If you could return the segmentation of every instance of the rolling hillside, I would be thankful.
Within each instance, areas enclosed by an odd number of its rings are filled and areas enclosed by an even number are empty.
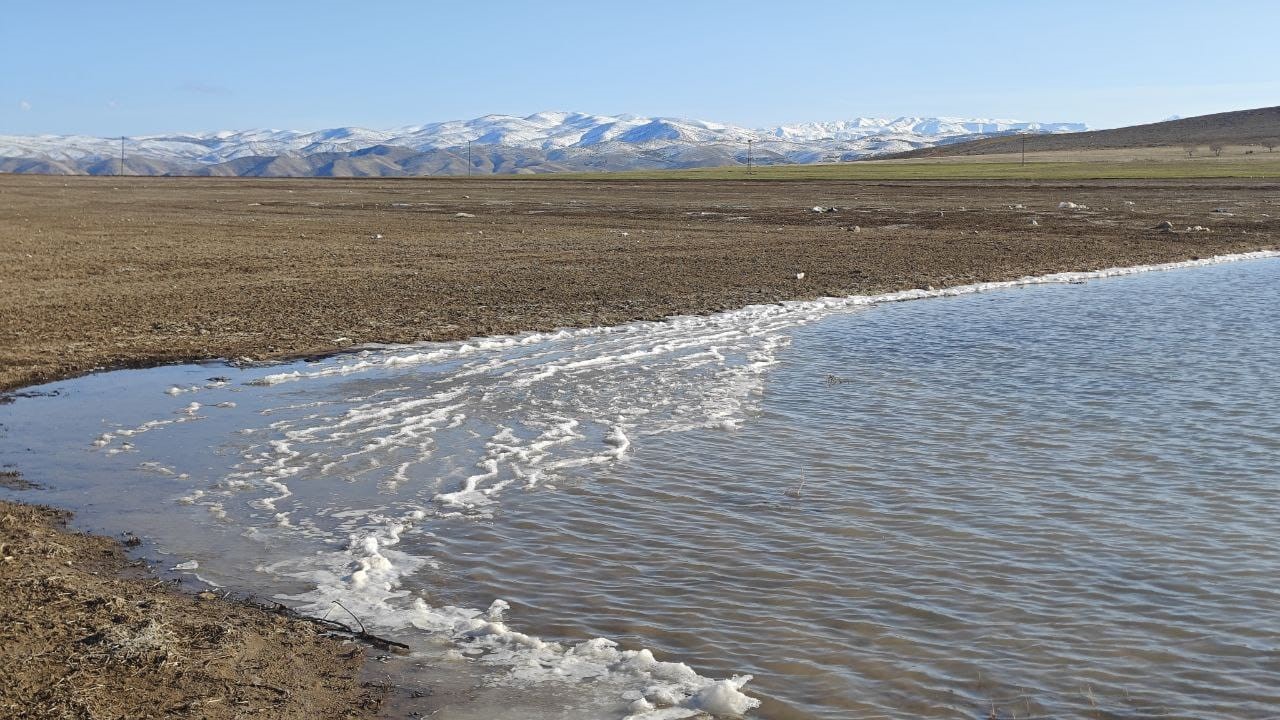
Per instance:
[[[1211,144],[1264,147],[1264,143],[1280,141],[1280,106],[1220,113],[1106,130],[1045,135],[1009,135],[933,146],[887,156],[882,159],[933,158],[1020,153],[1024,147],[1028,153],[1166,147],[1200,146],[1204,149]]]

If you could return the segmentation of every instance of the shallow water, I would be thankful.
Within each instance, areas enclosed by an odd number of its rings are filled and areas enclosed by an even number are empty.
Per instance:
[[[744,705],[736,686],[711,680],[752,673],[746,692],[764,702],[751,715],[766,718],[1163,717],[1264,718],[1280,716],[1280,470],[1280,258],[902,302],[830,301],[750,308],[719,316],[362,353],[284,367],[183,366],[107,373],[39,388],[56,394],[0,406],[0,463],[14,463],[44,488],[21,496],[77,509],[83,523],[109,532],[138,531],[154,553],[212,583],[278,597],[322,615],[337,598],[373,627],[415,643],[425,682],[481,683],[478,701],[448,717],[683,717],[700,707],[725,714]],[[515,687],[526,705],[494,705]]]

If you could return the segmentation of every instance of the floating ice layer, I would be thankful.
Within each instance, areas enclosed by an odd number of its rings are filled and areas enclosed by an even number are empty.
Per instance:
[[[408,579],[436,563],[431,557],[400,550],[406,534],[429,540],[433,523],[445,518],[492,518],[524,492],[554,492],[558,482],[583,482],[588,468],[622,462],[650,436],[699,428],[734,429],[755,412],[769,371],[796,326],[879,303],[960,295],[1035,284],[1077,282],[1129,274],[1280,256],[1278,252],[1258,252],[1158,265],[1064,273],[955,287],[752,306],[712,315],[436,344],[369,349],[282,373],[261,368],[247,386],[199,387],[204,403],[174,401],[164,417],[135,426],[108,430],[90,443],[105,455],[147,459],[143,468],[192,483],[174,502],[206,510],[210,521],[228,524],[265,547],[296,549],[257,568],[273,578],[304,583],[310,590],[280,596],[306,612],[325,614],[338,600],[368,626],[393,632],[415,628],[451,639],[465,656],[506,671],[496,682],[520,686],[558,682],[615,694],[631,717],[651,720],[746,713],[758,703],[741,691],[749,676],[720,680],[704,677],[682,663],[657,661],[647,649],[623,649],[603,637],[574,644],[548,641],[512,628],[502,618],[508,604],[497,599],[485,610],[432,605]],[[217,449],[239,459],[215,477],[153,458],[164,442],[156,436],[213,418],[236,427]],[[259,401],[219,402],[218,393],[259,394]]]

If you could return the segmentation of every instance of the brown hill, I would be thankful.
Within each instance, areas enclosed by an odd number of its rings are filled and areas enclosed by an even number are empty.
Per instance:
[[[0,157],[0,173],[27,173],[51,175],[70,175],[80,173],[77,169],[66,164],[45,158]]]
[[[893,158],[917,158],[1018,153],[1025,147],[1027,152],[1076,151],[1107,149],[1124,149],[1148,147],[1180,147],[1193,144],[1203,146],[1214,143],[1229,145],[1251,145],[1280,144],[1280,106],[1220,113],[1107,130],[1047,135],[1009,135],[920,149],[886,157]],[[883,156],[874,159],[887,159]]]

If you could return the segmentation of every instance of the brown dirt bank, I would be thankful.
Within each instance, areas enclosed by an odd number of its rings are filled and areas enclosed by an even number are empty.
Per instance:
[[[1233,181],[1143,181],[1029,185],[1025,183],[704,182],[447,179],[369,180],[0,176],[0,388],[13,388],[107,367],[215,357],[281,357],[330,352],[358,343],[436,340],[715,311],[757,302],[955,284],[1064,270],[1148,263],[1277,246],[1280,229],[1280,184]],[[1149,229],[1167,218],[1176,226],[1207,225],[1211,233],[1163,233]],[[1059,210],[1063,199],[1090,206],[1088,210]],[[837,213],[813,213],[814,205],[840,207]]]
[[[253,714],[276,718],[345,718],[374,717],[379,693],[362,689],[358,679],[364,655],[360,647],[324,636],[311,624],[280,617],[240,604],[177,593],[129,563],[119,543],[108,538],[69,532],[61,527],[68,514],[54,509],[0,501],[0,669],[0,718],[141,718],[164,717],[239,718]]]

